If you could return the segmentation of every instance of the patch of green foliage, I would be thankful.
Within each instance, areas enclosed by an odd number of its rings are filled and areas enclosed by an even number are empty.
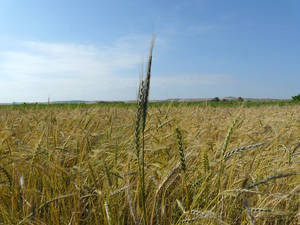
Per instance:
[[[299,94],[295,96],[292,96],[293,101],[298,101],[299,103],[300,99],[300,94]]]

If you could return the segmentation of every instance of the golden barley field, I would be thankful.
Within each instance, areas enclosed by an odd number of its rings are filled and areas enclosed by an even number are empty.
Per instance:
[[[174,106],[170,104],[157,107],[149,107],[144,136],[144,183],[141,176],[141,165],[136,148],[136,129],[137,111],[135,107],[59,107],[0,109],[0,224],[7,224],[153,224],[300,224],[300,176],[300,105],[290,106],[232,107]],[[145,189],[141,192],[143,182]]]

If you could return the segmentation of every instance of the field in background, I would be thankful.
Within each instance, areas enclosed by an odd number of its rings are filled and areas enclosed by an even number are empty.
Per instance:
[[[272,106],[291,106],[300,105],[300,101],[284,100],[274,100],[272,101],[246,101],[242,102],[236,101],[218,101],[220,102],[212,101],[190,101],[185,102],[177,101],[154,101],[149,103],[149,107],[164,107],[173,106],[177,107],[182,106],[190,106],[205,107],[209,106],[214,107],[249,107]],[[108,102],[102,101],[102,102],[90,104],[91,103],[74,103],[70,102],[66,103],[53,103],[49,104],[43,103],[29,103],[21,104],[23,103],[13,104],[0,104],[0,109],[21,109],[19,108],[28,109],[40,109],[52,107],[53,108],[59,108],[63,107],[68,108],[81,108],[104,107],[132,107],[136,108],[136,102]]]
[[[248,103],[210,103],[170,104],[154,103],[150,104],[145,133],[145,194],[146,216],[145,220],[147,224],[270,224],[300,224],[300,181],[299,177],[300,165],[300,106],[290,102],[277,105],[273,103],[257,103],[252,106],[264,105],[260,107],[248,107]],[[135,132],[136,106],[127,104],[97,106],[89,105],[36,105],[0,106],[0,224],[141,224],[143,214],[135,148]]]

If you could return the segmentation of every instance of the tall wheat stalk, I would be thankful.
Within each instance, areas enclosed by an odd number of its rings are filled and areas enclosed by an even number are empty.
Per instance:
[[[138,164],[138,172],[140,180],[141,187],[141,191],[140,196],[141,196],[143,216],[144,224],[146,224],[146,214],[145,195],[146,197],[145,190],[145,164],[144,160],[145,138],[145,131],[147,114],[150,85],[151,71],[152,59],[152,55],[154,44],[155,39],[153,36],[151,43],[147,69],[145,79],[140,81],[137,103],[138,108],[137,109],[136,125],[135,134],[136,152]]]

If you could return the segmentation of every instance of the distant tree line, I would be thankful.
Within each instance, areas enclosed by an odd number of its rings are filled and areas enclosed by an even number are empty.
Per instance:
[[[230,101],[235,101],[242,102],[245,100],[241,97],[239,97],[236,99],[228,100],[224,98],[225,99],[222,99],[223,102]],[[219,97],[216,97],[214,98],[210,101],[216,102],[220,102],[221,101]]]

